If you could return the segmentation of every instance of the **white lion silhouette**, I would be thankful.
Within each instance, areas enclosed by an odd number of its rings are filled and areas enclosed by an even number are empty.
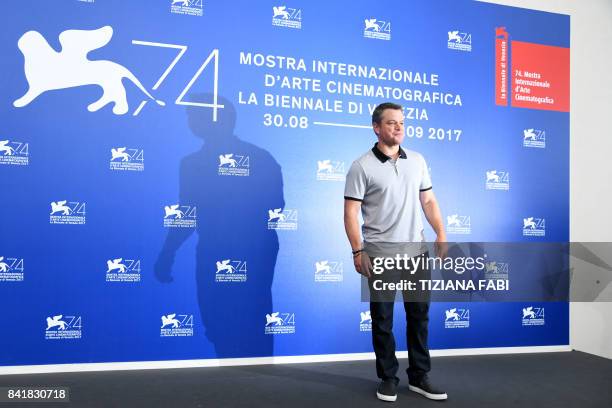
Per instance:
[[[167,218],[173,215],[174,215],[176,219],[181,219],[184,214],[181,210],[177,209],[179,208],[179,204],[175,204],[177,205],[166,206],[164,207],[165,213],[164,219],[165,218]]]
[[[4,257],[2,256],[0,256],[0,272],[7,272],[9,268],[9,266],[6,262],[2,262],[4,261]]]
[[[161,317],[162,323],[161,329],[168,325],[172,325],[173,328],[178,328],[180,324],[180,323],[176,318],[175,320],[176,314],[169,314],[169,315]]]
[[[450,216],[447,216],[447,226],[452,226],[461,227],[461,222],[458,217],[458,214],[454,214]]]
[[[55,315],[57,316],[53,316],[53,318],[49,317],[46,318],[47,323],[47,327],[46,330],[48,330],[54,327],[59,327],[58,331],[59,330],[65,330],[66,328],[67,323],[65,321],[59,320],[64,316],[62,315]]]
[[[230,264],[230,260],[228,259],[226,260],[222,260],[221,262],[217,261],[216,264],[217,269],[216,273],[219,273],[224,270],[231,274],[235,272],[235,267]]]
[[[28,82],[29,88],[25,95],[14,101],[13,105],[18,108],[26,106],[44,92],[88,85],[97,85],[103,88],[103,94],[101,98],[87,107],[88,111],[95,112],[110,103],[114,103],[113,112],[118,115],[125,114],[129,109],[126,96],[126,92],[121,79],[126,78],[133,82],[140,90],[159,105],[164,106],[164,102],[155,99],[129,70],[123,66],[114,62],[105,60],[88,60],[87,55],[90,51],[103,47],[110,41],[114,31],[109,25],[95,30],[65,30],[58,36],[62,48],[60,52],[55,51],[38,31],[29,31],[23,34],[18,41],[18,46],[24,56],[25,61],[24,68],[25,76]]]
[[[535,312],[533,311],[533,307],[529,306],[531,307],[524,308],[522,309],[523,315],[523,319],[528,318],[535,318]]]
[[[5,141],[0,141],[0,152],[4,152],[4,155],[8,155],[9,156],[14,154],[14,149],[10,146],[8,146],[9,140],[3,140]]]
[[[526,129],[523,131],[524,135],[524,140],[530,139],[531,140],[536,140],[536,136],[535,131],[532,127],[532,129]]]
[[[67,200],[62,200],[64,201],[52,202],[51,205],[51,210],[52,208],[51,215],[52,215],[57,212],[62,212],[62,215],[70,215],[71,211],[70,207],[66,206]]]
[[[370,19],[366,19],[364,20],[365,24],[365,30],[369,30],[372,29],[377,32],[381,31],[380,30],[380,26],[375,22],[378,21],[374,18]]]
[[[447,321],[451,319],[455,321],[459,320],[460,318],[459,314],[457,313],[457,309],[455,308],[448,310],[445,311],[446,318],[445,321]]]
[[[493,181],[494,182],[498,183],[500,180],[496,170],[491,170],[493,171],[488,171],[486,172],[487,182]]]
[[[120,273],[125,273],[127,269],[126,265],[122,263],[122,258],[118,258],[111,260],[107,260],[107,273],[113,271],[111,270],[118,269]]]
[[[280,6],[278,7],[273,7],[273,18],[275,18],[279,16],[284,19],[289,19],[289,14],[287,10],[286,12],[286,6]]]
[[[279,312],[277,312],[270,314],[266,314],[266,326],[273,324],[277,326],[282,325],[283,323],[283,319],[279,316]]]
[[[277,219],[280,221],[284,221],[287,219],[286,218],[285,214],[282,214],[281,211],[282,209],[280,208],[276,208],[278,209],[270,210],[268,211],[269,215],[269,220],[267,221],[273,221],[271,220]]]
[[[462,43],[462,40],[458,33],[460,32],[457,30],[455,31],[449,31],[448,34],[448,42],[453,41],[454,41],[457,43]]]
[[[536,225],[534,221],[534,217],[530,217],[528,218],[524,218],[523,221],[524,224],[523,229],[525,229],[529,227],[531,229],[536,229]]]
[[[122,147],[120,148],[112,148],[111,151],[112,156],[111,161],[121,158],[122,160],[120,161],[125,162],[129,161],[130,155],[126,152],[127,148],[126,147]]]
[[[320,172],[327,171],[328,173],[332,173],[333,171],[333,167],[330,160],[325,160],[321,161],[317,161],[318,168],[317,173],[322,173]]]
[[[365,322],[371,322],[371,313],[370,311],[366,311],[364,312],[360,312],[360,315],[361,319],[360,324],[362,324]]]
[[[219,155],[219,160],[220,162],[219,167],[220,167],[226,164],[229,164],[229,167],[236,167],[237,162],[236,161],[236,160],[232,158],[233,154],[226,154],[224,155]]]
[[[330,274],[331,272],[331,270],[330,265],[329,265],[327,260],[323,261],[317,262],[315,262],[316,271],[314,272],[317,274],[321,272],[323,272],[326,274]]]

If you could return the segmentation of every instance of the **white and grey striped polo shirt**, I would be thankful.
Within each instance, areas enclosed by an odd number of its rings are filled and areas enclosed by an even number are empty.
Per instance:
[[[410,150],[405,150],[400,147],[398,160],[393,160],[380,151],[375,143],[373,148],[353,162],[347,175],[344,194],[345,199],[362,201],[361,208],[364,222],[362,228],[365,244],[406,243],[424,242],[423,226],[419,193],[432,188],[430,176],[425,160],[421,154]]]

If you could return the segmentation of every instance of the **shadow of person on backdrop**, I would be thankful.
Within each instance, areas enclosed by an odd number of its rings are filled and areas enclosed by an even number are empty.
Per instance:
[[[196,206],[198,240],[196,254],[196,278],[198,302],[206,336],[214,345],[218,358],[273,356],[273,336],[265,334],[266,315],[273,312],[271,288],[279,247],[277,231],[268,229],[268,210],[284,207],[284,200],[281,167],[268,151],[239,139],[234,133],[236,110],[229,100],[219,96],[219,103],[225,106],[218,110],[218,121],[213,121],[211,108],[187,107],[188,124],[193,134],[204,141],[203,148],[181,159],[179,204]],[[155,273],[158,281],[172,282],[172,268],[176,252],[192,233],[193,229],[173,228],[169,231],[155,265]],[[212,101],[212,94],[192,94],[191,101]],[[247,273],[245,282],[226,281]],[[222,277],[225,281],[217,282]]]

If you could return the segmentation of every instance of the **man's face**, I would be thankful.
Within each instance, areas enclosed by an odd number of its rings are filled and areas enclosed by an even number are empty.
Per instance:
[[[380,124],[374,122],[373,127],[374,131],[378,136],[380,142],[388,146],[399,145],[401,144],[404,138],[404,119],[402,110],[390,109],[385,109],[382,114]]]

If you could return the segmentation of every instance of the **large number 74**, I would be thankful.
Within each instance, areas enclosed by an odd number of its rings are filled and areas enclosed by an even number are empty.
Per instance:
[[[219,49],[213,49],[206,59],[176,99],[175,104],[180,105],[193,106],[197,106],[205,108],[213,108],[213,121],[217,122],[218,110],[225,106],[218,104],[218,73]],[[213,102],[209,103],[186,101],[183,98],[202,73],[212,61],[213,63],[214,72],[213,93]],[[132,40],[132,44],[137,45],[178,49],[179,52],[154,85],[152,89],[157,90],[187,50],[189,46],[136,40]],[[132,115],[137,116],[144,107],[148,101],[144,99]]]

